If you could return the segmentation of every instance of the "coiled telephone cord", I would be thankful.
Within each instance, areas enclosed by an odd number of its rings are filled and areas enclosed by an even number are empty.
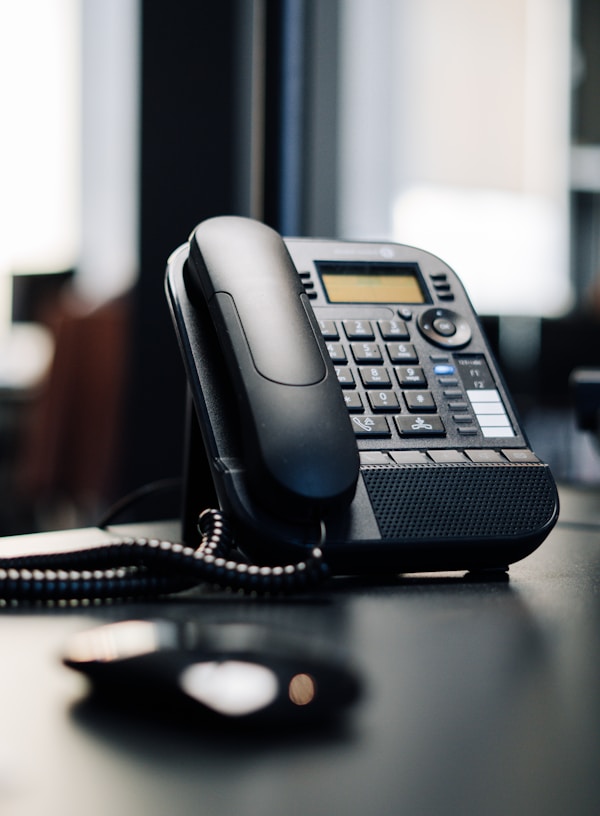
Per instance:
[[[329,570],[319,545],[311,549],[306,559],[297,563],[277,566],[260,566],[237,560],[233,555],[233,540],[224,516],[219,510],[209,509],[200,514],[198,526],[202,539],[197,549],[176,542],[141,538],[125,538],[96,547],[72,552],[0,558],[0,600],[7,602],[95,602],[156,597],[180,592],[203,583],[242,592],[262,594],[292,593],[315,587],[329,576]],[[321,525],[321,544],[324,537],[324,525]]]

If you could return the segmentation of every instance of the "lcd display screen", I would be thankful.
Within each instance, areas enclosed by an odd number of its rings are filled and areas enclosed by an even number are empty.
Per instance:
[[[418,304],[427,302],[415,265],[406,265],[382,263],[346,263],[316,262],[327,298],[332,303],[373,303]]]

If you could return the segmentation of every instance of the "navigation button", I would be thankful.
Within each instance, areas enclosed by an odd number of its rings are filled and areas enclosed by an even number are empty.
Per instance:
[[[446,318],[438,318],[432,321],[433,328],[437,333],[443,337],[451,337],[456,333],[457,329],[455,324],[450,320]]]
[[[469,343],[472,337],[472,332],[469,322],[459,314],[450,309],[442,308],[430,308],[421,313],[417,319],[417,324],[422,334],[435,345],[442,348],[455,349],[465,346]],[[453,297],[450,293],[444,297]]]

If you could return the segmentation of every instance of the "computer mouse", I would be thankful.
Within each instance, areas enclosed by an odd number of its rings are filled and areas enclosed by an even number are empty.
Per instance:
[[[122,705],[143,706],[150,714],[159,707],[163,711],[240,723],[255,722],[277,724],[322,722],[336,718],[358,699],[361,685],[357,673],[347,662],[307,637],[259,624],[234,621],[202,624],[195,621],[146,620],[140,619],[108,623],[76,634],[68,641],[63,658],[64,665],[88,675],[95,692]]]

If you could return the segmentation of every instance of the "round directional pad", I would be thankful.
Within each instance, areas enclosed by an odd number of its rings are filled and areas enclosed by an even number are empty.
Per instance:
[[[471,328],[466,319],[454,311],[443,308],[431,308],[420,314],[417,320],[417,324],[422,334],[434,344],[443,348],[459,348],[466,345],[471,340],[472,334]]]

